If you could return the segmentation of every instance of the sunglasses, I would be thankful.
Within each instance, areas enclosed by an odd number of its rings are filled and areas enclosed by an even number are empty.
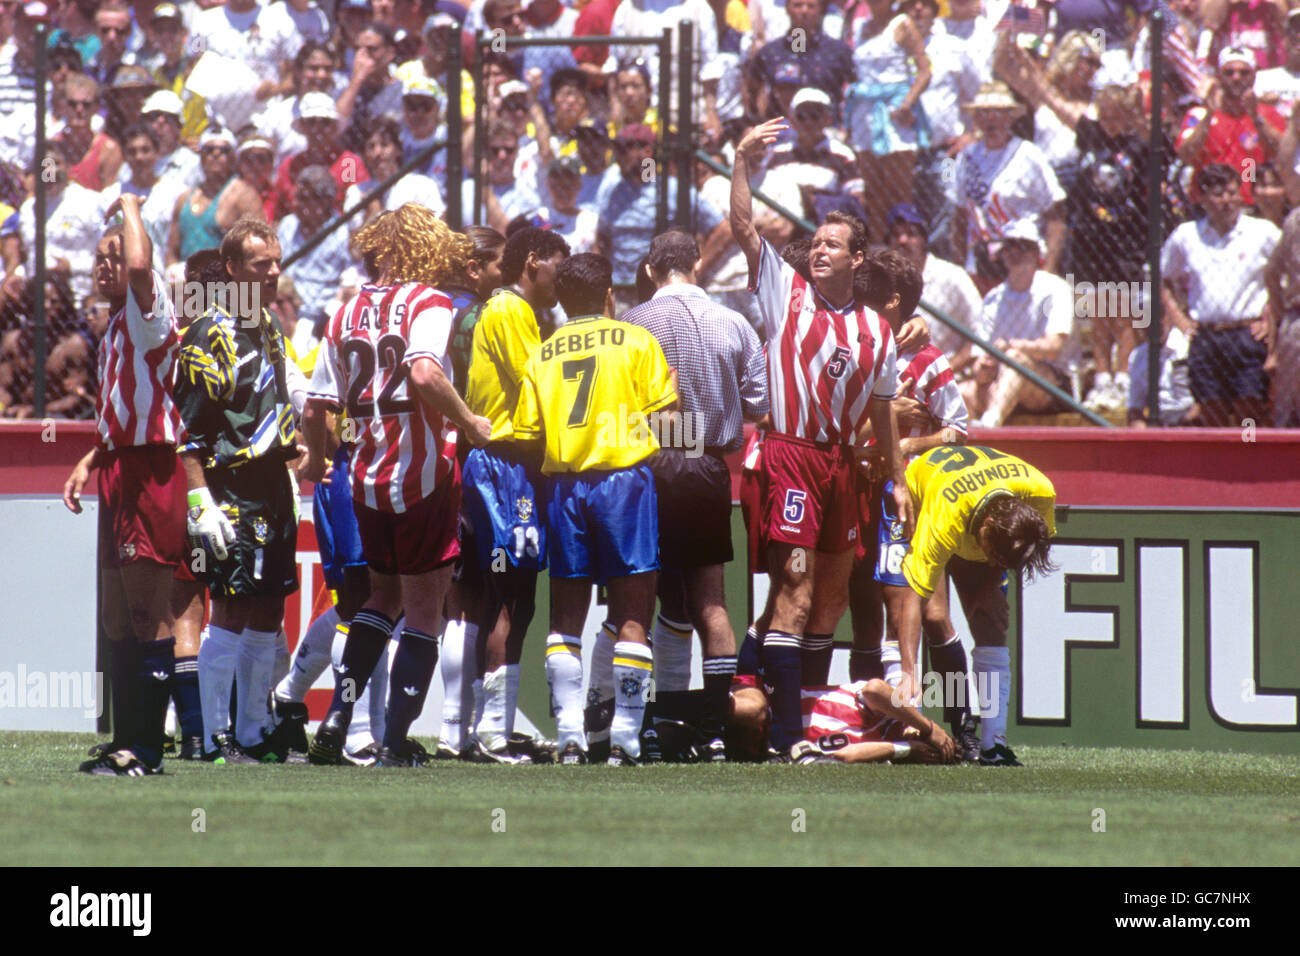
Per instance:
[[[202,147],[199,152],[201,156],[208,156],[220,154],[233,154],[234,150],[227,146],[213,146]]]
[[[129,28],[121,27],[106,26],[104,27],[100,27],[98,31],[101,36],[118,35],[126,36],[129,32]]]
[[[488,152],[493,155],[513,155],[518,152],[518,148],[514,146],[488,146]]]
[[[796,112],[794,115],[795,120],[801,122],[817,122],[823,118],[821,112]]]
[[[78,100],[69,98],[66,101],[67,106],[72,110],[91,109],[95,107],[97,100]]]
[[[410,97],[403,99],[403,106],[413,112],[431,112],[437,105],[436,100],[428,97]]]
[[[516,99],[511,99],[502,103],[502,109],[509,111],[527,111],[528,107],[526,101],[520,101]]]

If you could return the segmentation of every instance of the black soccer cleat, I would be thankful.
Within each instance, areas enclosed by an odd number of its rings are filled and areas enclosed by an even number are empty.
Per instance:
[[[706,763],[724,763],[727,759],[725,742],[720,738],[715,738],[711,740],[697,742],[692,749],[695,762]]]
[[[980,758],[980,739],[979,720],[974,714],[966,712],[960,722],[954,722],[951,728],[951,735],[958,745],[959,749],[958,758],[963,762],[977,762]]]
[[[615,745],[610,747],[610,753],[606,764],[610,766],[635,767],[641,763],[637,758],[630,756],[621,746]]]
[[[506,747],[507,753],[522,762],[537,764],[550,764],[556,761],[558,748],[556,742],[540,738],[535,738],[519,732],[513,732],[508,739]]]
[[[179,759],[188,761],[203,760],[203,742],[201,736],[183,737],[179,755]]]
[[[246,764],[259,764],[261,760],[246,753],[229,732],[220,732],[212,735],[214,750],[205,752],[202,759],[211,763],[223,765]]]
[[[310,746],[306,731],[306,727],[309,717],[307,706],[302,703],[280,701],[276,700],[274,707],[275,715],[280,722],[275,729],[280,735],[280,739],[291,751],[306,754]]]
[[[393,767],[416,768],[428,766],[433,762],[434,758],[423,746],[416,741],[407,738],[391,747],[382,747],[378,748],[375,759],[375,765],[381,767]]]
[[[124,749],[125,745],[120,743],[115,740],[98,743],[90,747],[87,752],[88,756],[97,759],[119,750]]]
[[[342,758],[350,718],[341,711],[331,711],[321,723],[308,749],[309,762],[315,765],[337,765]]]
[[[382,748],[377,743],[372,743],[355,751],[342,750],[340,764],[360,767],[370,767],[376,765],[379,753]]]
[[[995,746],[980,752],[979,762],[980,766],[995,766],[1018,767],[1024,766],[1017,759],[1013,751],[1004,744],[995,744]]]
[[[558,763],[563,766],[573,766],[584,765],[589,761],[586,753],[576,741],[569,741],[560,753]]]
[[[661,748],[658,733],[654,727],[644,729],[640,736],[641,750],[640,763],[649,764],[655,764],[663,762],[663,752]],[[611,753],[608,762],[614,764],[614,750],[620,750],[623,748],[611,748]]]
[[[140,776],[159,775],[164,772],[161,764],[156,767],[151,767],[143,763],[130,749],[122,749],[104,755],[96,759],[84,762],[79,769],[91,775],[104,776]]]

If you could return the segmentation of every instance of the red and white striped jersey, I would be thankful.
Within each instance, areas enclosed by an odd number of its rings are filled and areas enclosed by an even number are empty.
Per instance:
[[[356,447],[352,461],[352,495],[355,502],[383,512],[402,513],[431,494],[453,471],[455,431],[440,413],[421,402],[408,388],[409,368],[416,359],[429,358],[450,370],[447,349],[453,313],[450,296],[425,284],[409,283],[398,286],[367,285],[329,321],[311,383],[310,397],[342,407],[354,425],[344,429],[345,437],[355,437]]]
[[[172,389],[179,346],[179,335],[175,312],[160,275],[152,272],[153,298],[148,314],[143,312],[133,292],[128,291],[125,307],[113,315],[98,347],[97,442],[107,450],[152,444],[176,445],[184,428],[173,400]]]
[[[840,311],[831,306],[763,240],[756,287],[766,344],[770,406],[774,431],[820,443],[854,444],[858,432],[867,420],[871,398],[895,398],[895,341],[886,321],[870,309],[850,307]]]
[[[866,682],[858,682],[832,687],[806,687],[801,689],[802,718],[805,738],[814,742],[824,734],[844,733],[851,743],[873,742],[890,739],[888,735],[897,723],[892,719],[869,709],[859,699],[858,692]]]
[[[897,358],[898,377],[901,390],[903,379],[909,379],[914,383],[909,390],[901,394],[927,406],[932,417],[943,427],[950,427],[964,436],[967,432],[969,414],[946,357],[937,347],[929,345],[919,350],[900,353]],[[927,432],[916,426],[899,437],[922,437]]]

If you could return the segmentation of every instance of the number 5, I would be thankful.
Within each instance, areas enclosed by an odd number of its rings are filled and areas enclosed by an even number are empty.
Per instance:
[[[826,371],[832,378],[837,379],[841,378],[844,374],[847,368],[847,361],[852,354],[851,350],[845,347],[837,347],[831,360],[826,367]]]
[[[801,490],[787,489],[783,513],[783,518],[792,524],[800,524],[804,514],[806,492]]]

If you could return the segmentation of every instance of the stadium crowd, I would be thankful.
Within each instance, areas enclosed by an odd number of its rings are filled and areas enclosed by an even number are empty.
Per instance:
[[[1019,412],[1060,412],[1059,399],[945,327],[915,317],[922,298],[1050,383],[1136,425],[1294,423],[1299,211],[1300,13],[1269,2],[1178,2],[1166,12],[1164,138],[1150,143],[1149,1],[1062,0],[1058,3],[776,0],[415,3],[365,0],[131,4],[0,2],[0,402],[8,418],[33,415],[35,181],[46,184],[47,412],[96,419],[100,444],[68,480],[69,508],[97,469],[114,686],[123,687],[114,740],[86,769],[135,775],[158,769],[160,707],[174,694],[185,756],[239,762],[306,752],[304,691],[333,659],[337,692],[310,750],[312,760],[420,764],[430,757],[408,735],[441,654],[446,692],[439,754],[488,760],[634,763],[656,752],[655,722],[693,728],[681,751],[708,761],[747,749],[727,734],[753,730],[750,751],[774,759],[968,759],[1008,765],[1005,572],[1048,570],[1053,489],[1031,464],[964,443],[968,421],[997,427]],[[730,181],[705,165],[667,190],[691,189],[688,220],[655,229],[662,134],[686,120],[660,99],[654,48],[568,44],[485,51],[484,167],[474,170],[474,85],[464,72],[459,103],[447,103],[448,42],[477,30],[541,38],[653,35],[685,18],[695,26],[695,144],[733,170]],[[738,652],[720,585],[731,554],[725,457],[744,445],[743,421],[760,422],[745,453],[752,549],[773,575],[771,598]],[[282,599],[297,588],[295,476],[317,483],[317,522],[339,606],[316,620],[290,666],[279,629]],[[513,737],[521,648],[543,568],[553,593],[546,667],[560,733],[554,749]],[[1159,198],[1165,331],[1156,422],[1145,419],[1147,170],[1153,148],[1166,164]],[[946,573],[974,629],[979,711],[946,700],[946,731],[915,709],[922,634],[934,669],[964,687],[969,664],[948,619]],[[834,627],[847,608],[855,618],[854,686],[821,705]],[[579,648],[593,580],[611,598],[587,697]],[[36,116],[34,36],[48,25],[49,114]],[[692,629],[701,635],[706,687],[694,697],[681,684]],[[448,189],[462,189],[464,232],[443,222]],[[428,161],[381,196],[374,184],[424,154]],[[461,143],[445,143],[449,109],[467,120]],[[321,238],[322,226],[358,202],[354,219]],[[450,149],[474,175],[448,183]],[[646,716],[650,674],[661,692]]]

